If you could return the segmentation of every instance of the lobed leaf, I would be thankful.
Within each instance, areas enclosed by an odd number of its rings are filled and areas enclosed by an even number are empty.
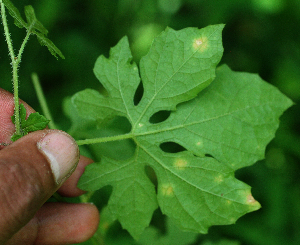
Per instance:
[[[36,131],[39,130],[45,129],[50,121],[51,120],[46,119],[45,117],[41,115],[37,112],[30,114],[26,121],[21,124],[23,132],[26,134],[30,132]]]
[[[43,35],[47,35],[48,31],[42,24],[41,22],[37,20],[33,7],[30,5],[26,6],[25,6],[24,10],[26,17],[29,28],[28,29],[36,30],[43,34]]]
[[[28,25],[27,24],[21,16],[19,10],[13,5],[11,1],[7,0],[2,0],[2,1],[7,9],[8,9],[10,15],[14,18],[14,22],[17,27],[21,28],[25,27],[27,30]]]
[[[11,138],[12,141],[15,141],[31,132],[42,130],[46,128],[50,121],[43,116],[38,113],[39,112],[32,113],[29,115],[27,119],[26,118],[26,109],[24,105],[20,103],[20,130],[21,130],[20,134],[14,134]],[[15,116],[14,114],[11,118],[13,123],[15,124]]]
[[[181,231],[174,223],[171,219],[167,218],[166,221],[166,231],[162,236],[161,231],[160,232],[157,228],[151,227],[147,228],[142,235],[138,242],[138,244],[143,245],[176,245],[191,244],[195,244],[195,241],[198,235],[198,234],[194,233],[190,233]]]
[[[27,22],[27,24],[21,16],[19,11],[18,10],[12,3],[10,0],[3,0],[5,7],[9,10],[9,14],[14,18],[15,22],[16,25],[20,28],[21,28],[25,27],[28,33],[36,35],[39,42],[42,46],[46,46],[51,54],[57,58],[60,57],[65,60],[65,58],[62,53],[54,44],[51,40],[46,37],[48,33],[48,31],[36,17],[33,7],[31,5],[25,6],[24,10]]]
[[[45,46],[46,46],[51,54],[57,59],[58,59],[58,56],[62,58],[63,59],[65,59],[64,55],[62,53],[54,44],[51,40],[45,37],[42,33],[35,32],[33,33],[37,36],[38,42],[39,40],[40,45]]]
[[[169,28],[155,39],[149,53],[140,60],[140,78],[137,66],[133,63],[127,38],[123,38],[111,51],[109,59],[100,56],[95,64],[94,73],[110,95],[106,97],[94,90],[86,90],[73,95],[72,102],[80,117],[92,120],[106,120],[115,116],[125,116],[132,125],[131,136],[136,145],[134,154],[131,158],[120,161],[103,156],[101,162],[92,164],[87,167],[79,182],[79,188],[86,190],[96,190],[108,185],[114,186],[108,205],[110,212],[133,237],[138,238],[142,232],[149,224],[153,211],[159,206],[162,212],[173,218],[182,229],[188,231],[206,233],[208,228],[213,225],[233,224],[242,215],[260,208],[260,204],[251,196],[250,186],[234,178],[234,171],[242,167],[248,166],[263,158],[266,145],[272,139],[279,124],[278,117],[293,103],[274,87],[266,83],[256,75],[245,73],[234,72],[224,65],[217,69],[216,75],[216,67],[222,56],[223,49],[221,40],[222,24],[199,29],[191,28],[175,31]],[[170,116],[162,122],[152,124],[149,119],[156,113],[165,110],[172,110]],[[169,142],[179,144],[185,150],[175,153],[166,152],[160,145]],[[159,184],[155,187],[145,172],[146,165],[154,170]],[[135,106],[134,96],[141,79],[144,91],[141,101]]]

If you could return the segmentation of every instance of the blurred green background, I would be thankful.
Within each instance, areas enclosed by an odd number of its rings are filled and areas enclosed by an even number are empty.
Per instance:
[[[20,97],[37,110],[39,106],[30,78],[31,72],[37,72],[39,76],[56,123],[63,129],[68,129],[69,122],[62,112],[63,99],[86,87],[98,89],[100,86],[94,75],[92,70],[97,57],[102,54],[108,55],[109,49],[113,46],[126,34],[129,38],[136,63],[146,53],[154,37],[168,26],[178,30],[189,26],[201,28],[211,24],[226,23],[223,34],[224,54],[221,63],[227,63],[233,70],[259,73],[262,78],[277,87],[296,103],[281,118],[281,125],[274,139],[267,148],[266,159],[250,167],[240,170],[236,174],[237,178],[251,185],[254,197],[262,204],[262,209],[241,218],[235,225],[211,228],[208,235],[199,236],[196,244],[211,244],[202,242],[208,239],[216,240],[224,238],[240,242],[229,244],[264,245],[300,244],[300,106],[300,0],[88,0],[82,1],[72,0],[11,0],[23,13],[23,6],[30,4],[35,8],[37,17],[49,31],[49,37],[65,55],[66,59],[57,61],[45,48],[40,46],[36,38],[32,37],[24,52],[20,70]],[[12,92],[10,62],[4,37],[0,37],[0,86]],[[14,27],[12,19],[8,17],[15,51],[18,49],[25,35],[25,30]]]

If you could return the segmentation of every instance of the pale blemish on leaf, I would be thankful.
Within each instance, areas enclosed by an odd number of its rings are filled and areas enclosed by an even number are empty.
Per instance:
[[[173,196],[174,194],[174,190],[171,184],[167,183],[169,184],[163,184],[161,188],[161,191],[164,196]]]
[[[179,159],[176,159],[174,163],[174,167],[178,170],[184,170],[188,164],[187,160],[181,158],[177,158]]]
[[[226,203],[228,205],[230,205],[232,202],[233,201],[227,200]]]
[[[255,200],[251,193],[247,195],[246,200],[246,201],[249,206],[251,211],[257,210],[261,208],[261,206],[259,202]]]
[[[256,202],[256,201],[252,195],[250,193],[247,197],[247,203],[252,203]]]
[[[196,144],[197,147],[202,148],[203,146],[203,141],[197,141]]]
[[[201,38],[194,39],[193,42],[193,47],[195,50],[196,51],[202,52],[206,50],[207,49],[209,45],[208,38],[206,37],[199,37]]]
[[[247,205],[249,205],[250,209],[252,210],[256,210],[260,208],[261,206],[259,202],[255,200],[250,191],[251,190],[241,190],[240,193],[240,195],[244,196],[245,199],[244,199]]]
[[[214,180],[216,181],[214,182],[221,183],[224,179],[223,174],[222,176],[221,174],[219,175],[217,177],[216,176]]]
[[[251,205],[257,205],[258,203],[254,198],[252,195],[253,194],[249,194],[247,197],[247,203]]]
[[[230,223],[234,224],[236,222],[236,218],[230,218]]]

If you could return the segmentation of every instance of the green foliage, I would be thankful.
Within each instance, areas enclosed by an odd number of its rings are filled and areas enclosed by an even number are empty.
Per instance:
[[[65,58],[64,57],[62,53],[53,43],[53,42],[46,37],[48,30],[43,26],[41,22],[37,20],[33,7],[31,5],[25,6],[24,10],[27,22],[21,17],[20,13],[16,7],[8,0],[2,0],[5,6],[8,10],[10,15],[14,18],[14,22],[17,27],[22,28],[26,28],[26,29],[28,33],[36,35],[39,41],[42,46],[46,46],[51,54],[57,58],[58,58],[59,55],[63,60]]]
[[[57,58],[58,54],[61,58],[65,58],[64,57],[58,48],[48,39],[45,36],[48,32],[41,23],[41,22],[37,20],[33,7],[29,5],[25,7],[25,14],[27,22],[24,21],[19,12],[17,8],[8,0],[1,0],[0,2],[1,16],[8,48],[11,59],[12,71],[12,77],[14,92],[14,114],[12,117],[12,121],[15,125],[15,132],[11,138],[12,141],[15,141],[28,133],[46,128],[49,122],[50,121],[38,113],[32,113],[26,121],[26,110],[24,106],[19,104],[19,84],[18,75],[19,67],[25,46],[28,41],[31,34],[35,34],[42,45],[47,46],[49,51]],[[15,56],[15,52],[13,46],[10,32],[8,26],[5,8],[8,8],[9,13],[13,18],[17,27],[26,28],[27,33],[24,39],[20,48],[17,56]]]
[[[118,219],[122,225],[133,237],[138,238],[149,224],[154,210],[159,206],[163,213],[174,219],[183,230],[206,233],[208,228],[213,225],[233,224],[241,215],[258,209],[261,205],[251,196],[250,187],[234,178],[234,170],[251,165],[264,157],[265,147],[274,136],[279,123],[278,117],[293,103],[273,86],[266,83],[256,75],[234,72],[224,65],[215,70],[223,51],[221,37],[222,25],[214,25],[202,29],[188,28],[178,31],[168,28],[154,40],[149,52],[140,62],[140,79],[138,68],[133,62],[127,38],[124,38],[111,50],[109,60],[100,55],[95,65],[94,73],[107,91],[108,97],[94,90],[88,89],[73,95],[72,102],[79,116],[94,121],[96,126],[103,127],[103,123],[117,116],[126,117],[131,125],[131,131],[126,134],[105,139],[107,141],[130,139],[135,142],[135,150],[132,156],[122,161],[103,156],[100,162],[89,165],[79,182],[79,188],[94,191],[110,184],[114,188],[108,203],[108,207],[114,219]],[[161,111],[172,111],[167,119],[158,123],[151,123],[151,117]],[[161,146],[165,143],[173,143],[181,145],[185,150],[178,152],[168,152]],[[144,90],[141,100],[137,103],[134,98],[141,79]],[[152,182],[148,177],[145,170],[147,165],[154,170],[156,176]],[[96,143],[104,142],[101,138],[83,141],[81,143]],[[153,183],[157,179],[157,188]]]
[[[63,50],[67,60],[49,64],[48,55],[43,55],[43,49],[33,43],[26,46],[28,54],[23,60],[20,72],[22,79],[22,98],[37,109],[37,103],[28,74],[33,69],[38,72],[46,88],[46,94],[56,121],[63,130],[68,128],[68,120],[62,115],[61,102],[66,96],[86,87],[91,87],[102,92],[100,96],[108,99],[100,84],[94,83],[93,75],[90,71],[97,54],[104,53],[124,35],[128,35],[135,62],[139,60],[149,48],[153,38],[167,26],[177,29],[193,26],[203,26],[209,23],[226,23],[223,42],[225,50],[222,60],[235,70],[244,70],[257,72],[266,80],[277,87],[295,101],[296,105],[285,113],[275,139],[269,146],[266,152],[266,159],[251,167],[243,168],[235,172],[236,177],[252,185],[254,195],[264,208],[240,219],[236,225],[212,227],[208,235],[202,235],[200,240],[207,242],[193,244],[239,244],[233,241],[211,242],[222,237],[230,237],[241,241],[241,244],[299,244],[300,239],[299,234],[299,163],[299,100],[300,96],[299,83],[299,37],[293,27],[299,23],[300,1],[257,1],[235,0],[213,1],[176,0],[171,7],[168,0],[153,0],[81,1],[79,5],[77,1],[43,0],[25,0],[13,2],[18,8],[25,3],[34,5],[40,21],[52,32],[52,38]],[[103,137],[112,140],[123,134],[127,135],[127,139],[80,147],[81,153],[100,161],[103,156],[117,161],[130,159],[135,153],[137,148],[131,129],[131,123],[124,117],[111,119],[103,114],[107,120],[80,117],[72,102],[68,100],[65,106],[66,111],[72,122],[70,133],[77,139]],[[118,238],[118,243],[102,242],[107,233],[97,232],[93,238],[84,244],[137,244],[124,231],[112,230],[110,236]],[[0,54],[2,62],[0,68],[2,88],[9,90],[11,86],[11,73],[8,65],[11,61],[6,62],[7,57],[5,49],[1,49]],[[175,147],[182,151],[186,148],[182,142],[174,144],[171,140],[160,145],[165,154],[177,154]],[[24,21],[17,9],[11,6],[9,1],[3,0],[16,21],[20,28],[24,28],[28,20]],[[101,195],[106,189],[97,191],[91,200],[101,209],[107,200]],[[146,168],[147,175],[157,190],[157,181],[154,169]],[[224,140],[227,127],[223,131],[221,122],[213,137]],[[22,32],[13,32],[14,44],[21,43],[24,37]],[[225,155],[228,147],[210,144],[214,150],[219,150],[218,154]],[[170,238],[168,230],[156,239],[152,237],[153,242],[163,241],[165,236]],[[211,152],[207,153],[206,148],[201,152],[208,157],[217,157]],[[116,216],[108,212],[109,220],[114,221]],[[216,104],[205,110],[214,111]],[[4,46],[4,39],[0,39],[0,47]],[[107,220],[101,213],[101,223]],[[199,96],[209,90],[210,86],[201,92]],[[141,237],[149,230],[154,230],[152,224]],[[211,83],[212,87],[219,76],[219,70],[216,79]],[[253,133],[258,132],[259,122]],[[231,71],[230,74],[242,75]],[[150,119],[152,124],[159,124]],[[219,67],[224,71],[226,67]],[[180,110],[181,105],[175,107]]]
[[[177,227],[171,219],[167,219],[166,224],[166,234],[162,235],[163,234],[160,234],[159,230],[152,227],[146,229],[138,242],[138,244],[145,245],[175,245],[190,244],[194,242],[195,242],[197,235],[196,233],[192,233],[184,232]]]
[[[217,242],[207,241],[204,242],[200,245],[240,245],[241,243],[237,241],[235,241],[224,239],[225,240],[221,240]]]
[[[16,134],[16,132],[11,138],[12,141],[15,141],[20,138],[26,135],[30,132],[32,132],[40,130],[45,129],[50,121],[43,116],[38,113],[39,112],[32,113],[29,115],[27,119],[26,118],[26,109],[23,104],[20,104],[20,122],[21,130],[20,134]],[[13,123],[15,124],[15,116],[14,114],[11,118]]]

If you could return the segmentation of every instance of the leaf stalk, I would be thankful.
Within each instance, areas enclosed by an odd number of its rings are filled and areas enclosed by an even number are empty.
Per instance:
[[[134,137],[133,133],[129,133],[127,134],[120,135],[105,137],[97,138],[81,140],[77,140],[76,143],[79,145],[93,144],[100,143],[104,143],[113,141],[117,141],[122,140],[129,139]]]
[[[49,124],[49,128],[54,129],[58,129],[58,128],[55,124],[52,116],[50,111],[42,88],[37,74],[36,73],[32,73],[31,77],[35,90],[37,96],[42,110],[46,118],[50,120]]]

